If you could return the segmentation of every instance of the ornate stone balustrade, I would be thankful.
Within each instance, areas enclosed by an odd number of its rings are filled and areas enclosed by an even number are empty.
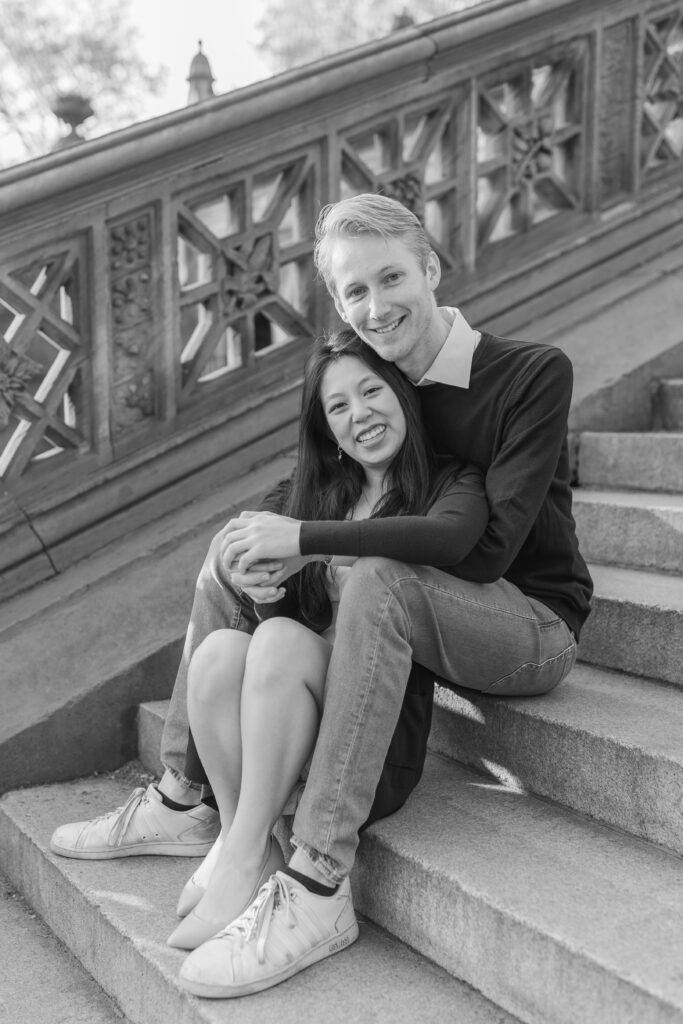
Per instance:
[[[639,0],[491,0],[473,10],[397,33],[385,40],[0,173],[0,535],[10,588],[57,569],[79,553],[71,539],[89,529],[84,551],[102,541],[97,525],[213,464],[223,472],[227,455],[247,449],[261,457],[294,437],[298,379],[307,344],[331,319],[330,304],[312,277],[312,227],[321,204],[364,190],[395,196],[420,215],[444,266],[443,291],[490,317],[551,288],[583,247],[616,232],[628,223],[632,248],[651,219],[683,193],[683,4]]]

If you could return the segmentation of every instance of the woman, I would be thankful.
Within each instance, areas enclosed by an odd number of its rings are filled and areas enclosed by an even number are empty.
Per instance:
[[[334,638],[335,611],[346,576],[358,555],[374,555],[443,567],[454,567],[470,550],[486,527],[488,512],[481,477],[477,470],[452,463],[441,467],[426,440],[413,387],[394,366],[380,358],[347,329],[317,343],[305,370],[298,466],[283,502],[283,514],[245,513],[226,527],[225,562],[245,569],[265,560],[279,559],[288,582],[265,593],[252,590],[261,622],[252,636],[236,630],[220,630],[207,637],[194,654],[188,675],[188,708],[191,731],[218,805],[222,827],[220,839],[184,889],[178,913],[191,911],[169,939],[171,945],[193,949],[238,916],[273,872],[284,865],[283,855],[271,833],[314,748],[323,703],[325,676]],[[392,776],[390,758],[376,798],[372,819],[397,809],[419,778],[430,719],[423,710],[417,736],[422,752],[406,786]],[[417,670],[401,715],[407,722],[415,712],[414,695],[424,710],[427,686]],[[300,533],[307,530],[309,542],[320,528],[320,553],[300,557]],[[402,743],[400,727],[394,741]]]

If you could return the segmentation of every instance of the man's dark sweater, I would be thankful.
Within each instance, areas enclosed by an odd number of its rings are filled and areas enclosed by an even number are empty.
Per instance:
[[[577,637],[590,609],[592,581],[578,547],[571,507],[567,429],[573,379],[571,361],[558,349],[550,346],[501,339],[483,333],[473,357],[469,389],[434,382],[419,389],[424,421],[435,451],[475,465],[484,473],[490,511],[489,525],[473,550],[455,565],[441,566],[452,574],[472,582],[487,583],[504,577],[528,596],[538,599],[564,619]],[[328,522],[302,523],[300,539],[301,554],[368,554],[366,533],[399,529],[399,520],[389,518],[349,523]],[[437,521],[432,520],[432,529],[438,531]]]

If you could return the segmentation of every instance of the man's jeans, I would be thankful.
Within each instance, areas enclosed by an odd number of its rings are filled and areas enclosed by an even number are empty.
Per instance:
[[[327,675],[324,711],[306,785],[293,821],[294,842],[334,884],[351,870],[358,842],[358,832],[368,816],[398,718],[413,659],[435,673],[441,680],[487,693],[505,696],[542,694],[556,686],[570,671],[576,656],[576,642],[565,622],[543,604],[527,597],[504,579],[492,584],[469,583],[439,570],[374,557],[358,559],[346,580],[339,607],[335,641]],[[177,774],[182,774],[187,736],[186,691],[187,663],[196,646],[213,629],[230,626],[252,632],[254,620],[217,565],[220,536],[213,542],[199,580],[187,640],[162,743],[162,761]]]

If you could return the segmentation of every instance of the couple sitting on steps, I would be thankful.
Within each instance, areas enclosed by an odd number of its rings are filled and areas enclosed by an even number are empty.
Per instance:
[[[347,327],[315,344],[306,366],[297,469],[256,512],[244,512],[215,536],[199,577],[184,650],[162,739],[163,778],[109,815],[57,828],[51,848],[62,856],[99,859],[140,854],[207,855],[182,892],[170,945],[192,950],[180,969],[183,986],[209,998],[239,996],[268,988],[355,941],[358,933],[348,880],[363,826],[398,809],[420,779],[430,721],[433,679],[499,696],[549,692],[571,671],[580,630],[589,612],[592,584],[577,543],[571,509],[567,433],[572,377],[571,362],[555,347],[500,339],[471,329],[457,308],[436,306],[440,264],[417,218],[393,199],[362,194],[325,208],[316,228],[316,264]],[[284,810],[294,812],[291,860],[287,866],[271,829]],[[219,815],[200,799],[207,781],[213,791]]]

